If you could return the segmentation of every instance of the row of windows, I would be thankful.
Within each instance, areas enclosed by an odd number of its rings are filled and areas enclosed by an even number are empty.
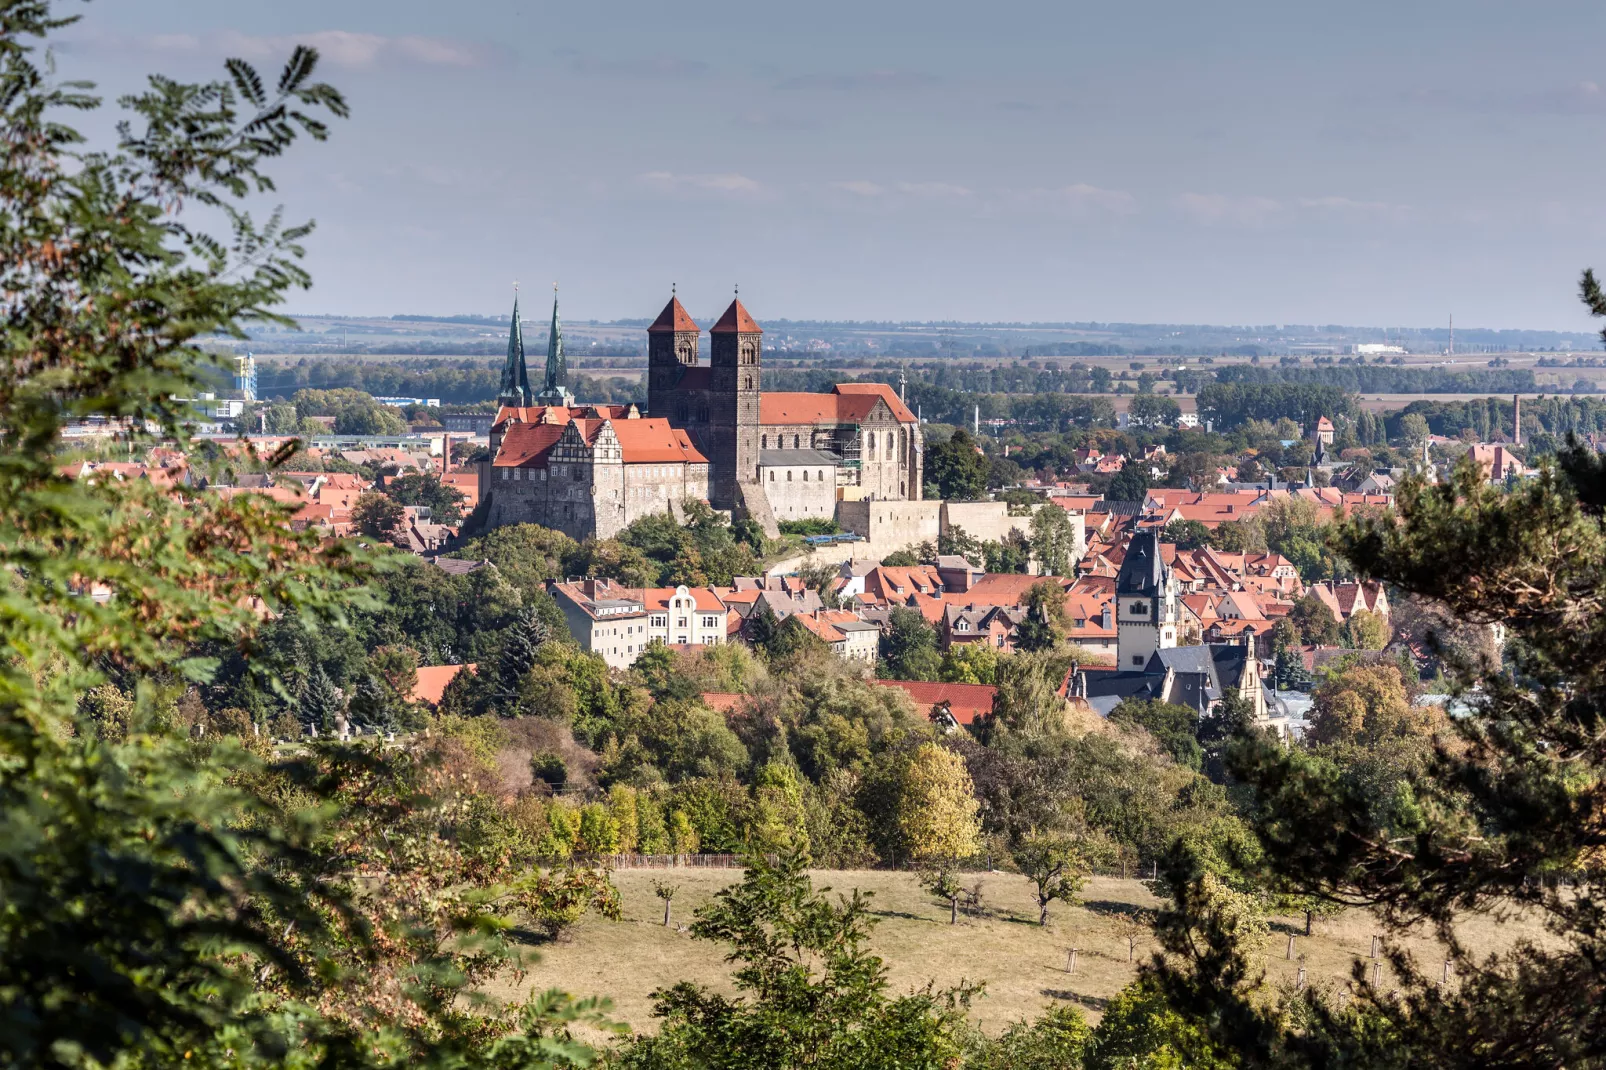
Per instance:
[[[823,469],[817,471],[815,479],[819,482],[824,482],[826,478]],[[769,473],[769,482],[776,482],[776,472],[772,469]],[[810,481],[810,476],[808,471],[804,470],[802,474],[802,481],[806,482]],[[786,481],[793,481],[793,472],[787,469],[786,476]]]
[[[886,459],[894,461],[898,459],[898,432],[884,432],[885,440]],[[879,438],[878,432],[865,432],[864,444],[870,460],[876,459]],[[794,433],[791,437],[791,448],[795,449],[802,448],[802,436]],[[786,449],[786,435],[775,435],[775,448]],[[761,436],[761,449],[770,449],[770,436],[766,434]]]

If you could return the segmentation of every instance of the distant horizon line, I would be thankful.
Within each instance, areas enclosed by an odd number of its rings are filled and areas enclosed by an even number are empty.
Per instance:
[[[1376,332],[1427,335],[1437,334],[1449,337],[1450,326],[1412,326],[1317,323],[1212,323],[1169,321],[1091,320],[1074,321],[883,319],[841,319],[757,317],[761,325],[834,327],[843,329],[866,328],[884,330],[950,328],[1016,330],[1204,329],[1213,331],[1284,332],[1300,330],[1331,333]],[[455,323],[510,324],[510,315],[471,313],[441,314],[417,313],[371,314],[320,312],[285,312],[290,319],[328,319]],[[1588,338],[1597,343],[1602,340],[1599,331],[1540,327],[1487,327],[1457,323],[1455,333],[1542,334]],[[565,318],[565,324],[600,327],[644,328],[653,322],[651,315],[610,319]],[[520,318],[522,324],[547,322],[547,315]],[[719,313],[707,320],[713,323]]]

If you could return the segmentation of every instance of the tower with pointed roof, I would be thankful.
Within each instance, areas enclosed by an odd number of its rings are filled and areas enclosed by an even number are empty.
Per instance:
[[[516,289],[506,358],[502,372],[498,401],[502,406],[521,407],[531,405],[533,393],[529,381],[524,350],[517,291]]]
[[[746,507],[743,485],[757,488],[759,471],[761,386],[760,379],[762,330],[736,298],[710,330],[711,365],[709,395],[710,492],[713,505],[722,508]]]
[[[1142,670],[1157,650],[1176,648],[1178,633],[1178,607],[1177,586],[1171,569],[1163,559],[1158,533],[1152,531],[1142,531],[1133,535],[1126,549],[1115,584],[1118,661],[1117,668],[1124,671]]]
[[[557,406],[568,407],[573,405],[574,399],[566,385],[567,374],[556,288],[554,286],[554,303],[548,338],[548,349],[545,366],[543,390],[535,396],[535,404],[546,406]]]
[[[672,291],[671,299],[648,330],[648,412],[655,417],[679,417],[678,425],[685,427],[689,414],[676,414],[673,398],[687,369],[697,366],[700,329]]]

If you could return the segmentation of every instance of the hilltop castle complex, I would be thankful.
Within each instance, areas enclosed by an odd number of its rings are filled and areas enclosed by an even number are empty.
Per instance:
[[[542,390],[531,392],[516,301],[491,441],[491,459],[483,464],[480,482],[488,526],[527,522],[558,529],[578,539],[610,537],[640,517],[675,510],[689,498],[758,522],[772,536],[778,521],[833,517],[839,500],[917,501],[921,496],[923,443],[919,422],[892,388],[884,384],[840,384],[825,394],[764,392],[761,385],[762,330],[737,299],[709,330],[709,364],[699,363],[701,329],[674,295],[648,330],[648,401],[645,415],[637,406],[580,405],[567,390],[560,321],[555,300]]]

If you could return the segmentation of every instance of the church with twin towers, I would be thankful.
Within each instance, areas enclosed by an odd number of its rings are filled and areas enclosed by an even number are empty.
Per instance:
[[[480,486],[486,527],[528,522],[563,531],[576,539],[612,537],[639,517],[666,512],[678,515],[688,499],[755,521],[773,537],[780,521],[833,518],[839,501],[921,499],[923,475],[923,441],[919,422],[893,387],[879,383],[839,383],[828,393],[773,392],[762,389],[763,330],[737,298],[708,330],[707,363],[701,361],[703,331],[674,294],[647,330],[647,406],[590,404],[571,395],[555,296],[541,390],[531,390],[516,299],[491,439],[491,457],[481,465]]]

